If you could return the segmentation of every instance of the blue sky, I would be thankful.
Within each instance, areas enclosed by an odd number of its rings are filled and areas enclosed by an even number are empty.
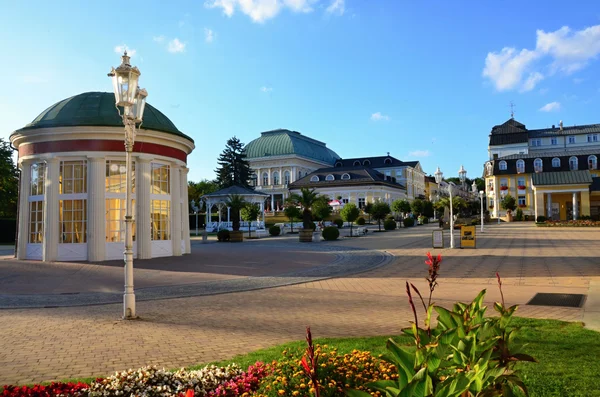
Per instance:
[[[196,149],[189,158],[190,180],[213,179],[217,156],[233,134],[247,144],[262,131],[286,127],[325,142],[343,158],[391,154],[403,160],[420,160],[426,172],[433,173],[438,164],[446,176],[455,176],[463,163],[470,177],[480,176],[487,153],[488,134],[492,126],[510,118],[509,101],[515,102],[515,118],[531,128],[544,128],[563,120],[565,125],[600,123],[600,7],[596,1],[578,1],[576,7],[566,1],[444,1],[282,0],[128,1],[124,10],[113,8],[118,3],[63,1],[3,2],[0,17],[0,50],[4,57],[0,67],[5,83],[0,95],[3,128],[0,135],[5,138],[57,101],[85,91],[111,91],[111,85],[106,73],[120,62],[117,51],[127,45],[133,55],[132,62],[142,70],[141,85],[149,91],[148,102],[157,107],[196,142]]]

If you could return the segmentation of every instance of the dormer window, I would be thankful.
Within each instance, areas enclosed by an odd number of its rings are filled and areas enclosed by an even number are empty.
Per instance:
[[[386,158],[384,162],[384,164],[392,164],[392,160],[390,158]]]
[[[360,161],[356,160],[355,162],[354,160],[353,166],[359,166],[361,165]]]
[[[335,163],[335,167],[340,168],[338,167],[342,167],[342,163],[338,161],[338,162]]]
[[[552,167],[554,168],[558,168],[562,165],[561,164],[560,158],[556,158],[556,157],[552,159]]]
[[[597,157],[594,155],[592,155],[588,157],[588,168],[591,170],[596,170],[597,168]]]
[[[570,170],[577,170],[578,168],[578,158],[574,156],[571,156],[569,160],[569,164]]]
[[[325,180],[328,181],[333,181],[335,180],[334,175],[330,174],[328,175],[327,175]]]
[[[370,160],[364,160],[363,163],[364,166],[370,166],[371,164]]]
[[[537,174],[537,172],[542,172],[543,170],[543,163],[542,159],[538,158],[534,160],[534,170]]]
[[[524,173],[525,171],[525,164],[524,160],[520,159],[518,159],[516,165],[517,169],[517,173]]]
[[[346,173],[342,175],[341,178],[343,180],[349,180],[351,179],[349,174],[347,173]]]
[[[320,176],[315,175],[311,177],[310,180],[312,182],[318,182],[320,180],[319,177]]]
[[[507,170],[507,165],[506,161],[500,161],[499,164],[499,170],[503,171]]]

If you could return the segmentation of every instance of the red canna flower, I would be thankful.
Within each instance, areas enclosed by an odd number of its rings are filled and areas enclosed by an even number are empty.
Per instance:
[[[185,397],[194,397],[194,391],[192,389],[188,389],[186,392]]]
[[[301,362],[301,364],[308,376],[309,374],[310,376],[310,369],[305,356],[303,356]]]

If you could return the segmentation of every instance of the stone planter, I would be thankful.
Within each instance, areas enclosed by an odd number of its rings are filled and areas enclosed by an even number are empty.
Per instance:
[[[243,242],[243,231],[239,231],[239,230],[237,231],[231,231],[230,234],[230,242]]]
[[[302,242],[312,242],[313,240],[313,230],[311,229],[301,229],[299,232],[299,241]]]

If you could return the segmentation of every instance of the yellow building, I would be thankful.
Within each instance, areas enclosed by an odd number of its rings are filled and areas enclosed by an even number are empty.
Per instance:
[[[484,166],[484,173],[490,214],[494,217],[506,215],[500,205],[501,200],[508,195],[515,197],[518,206],[526,215],[543,216],[557,220],[566,220],[577,219],[582,216],[591,216],[596,219],[600,216],[600,173],[597,162],[600,155],[600,124],[566,127],[560,122],[559,126],[544,129],[530,130],[513,118],[493,128],[490,135],[490,143],[488,148],[490,159]]]

